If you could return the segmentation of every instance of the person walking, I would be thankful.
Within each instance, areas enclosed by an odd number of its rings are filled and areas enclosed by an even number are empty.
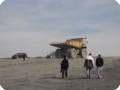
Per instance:
[[[98,79],[102,78],[101,77],[102,71],[102,67],[104,63],[103,59],[99,53],[97,60],[96,58],[96,63],[97,71]]]
[[[89,54],[86,58],[84,63],[84,67],[86,67],[86,72],[87,78],[91,78],[91,71],[93,67],[94,69],[94,60],[91,53],[89,53]]]
[[[26,55],[24,53],[22,57],[23,59],[23,61],[25,61]]]
[[[67,78],[68,77],[68,73],[69,63],[66,56],[64,56],[64,58],[61,63],[61,69],[60,73],[62,73],[62,80],[64,78],[64,74]]]

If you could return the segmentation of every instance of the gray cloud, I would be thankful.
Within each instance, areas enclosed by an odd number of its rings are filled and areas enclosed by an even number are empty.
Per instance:
[[[57,41],[64,41],[67,39],[87,36],[89,41],[88,46],[88,50],[94,54],[92,55],[98,55],[96,54],[100,53],[107,56],[111,55],[115,56],[120,54],[119,51],[120,41],[119,35],[120,35],[119,31],[120,25],[119,26],[120,20],[120,14],[119,10],[120,8],[117,3],[112,0],[98,0],[100,1],[94,0],[90,1],[86,0],[75,0],[77,1],[69,0],[41,0],[43,1],[23,0],[19,1],[13,0],[8,0],[1,6],[0,7],[0,53],[1,51],[0,57],[9,57],[13,54],[19,52],[27,52],[30,56],[34,56],[45,55],[52,51],[57,49],[48,45],[52,42]]]

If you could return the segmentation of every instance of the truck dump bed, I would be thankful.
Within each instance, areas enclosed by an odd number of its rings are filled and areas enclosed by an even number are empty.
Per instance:
[[[65,48],[70,46],[65,42],[61,43],[63,42],[54,42],[49,45],[59,48]]]
[[[49,45],[59,48],[63,48],[72,47],[81,48],[83,44],[84,44],[83,39],[87,39],[85,38],[73,38],[75,39],[66,40],[66,42],[54,42]]]

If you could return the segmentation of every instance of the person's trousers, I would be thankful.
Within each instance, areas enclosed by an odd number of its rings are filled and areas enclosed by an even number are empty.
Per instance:
[[[97,72],[98,78],[101,78],[102,71],[102,67],[97,67]]]
[[[86,68],[86,73],[87,77],[91,77],[91,68]]]
[[[68,76],[67,71],[69,69],[62,69],[62,78],[63,80],[65,74],[66,78]]]

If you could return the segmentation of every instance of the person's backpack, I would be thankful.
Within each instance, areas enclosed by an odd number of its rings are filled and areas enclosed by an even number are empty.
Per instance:
[[[86,67],[90,68],[94,67],[93,66],[92,60],[90,60],[86,59]]]
[[[61,64],[61,67],[64,68],[68,68],[68,61],[67,60],[63,60]]]

